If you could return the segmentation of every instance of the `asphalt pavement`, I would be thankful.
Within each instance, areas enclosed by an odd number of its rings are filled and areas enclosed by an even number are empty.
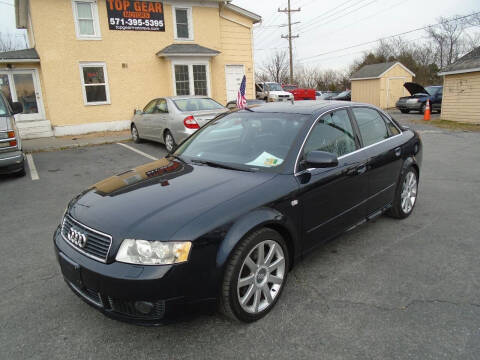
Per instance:
[[[9,359],[234,359],[473,359],[480,359],[480,224],[479,217],[480,191],[480,135],[476,133],[429,129],[422,133],[424,144],[424,162],[421,170],[418,202],[412,216],[402,221],[383,216],[346,234],[322,247],[303,260],[290,274],[280,301],[270,314],[260,321],[249,325],[234,323],[218,315],[199,315],[191,319],[155,328],[139,327],[109,319],[80,300],[64,283],[53,250],[52,235],[69,200],[85,188],[106,177],[150,161],[147,157],[118,144],[82,147],[59,151],[33,153],[32,158],[38,173],[38,180],[32,180],[29,171],[24,178],[0,177],[1,210],[0,223],[0,359]],[[162,157],[166,152],[161,144],[125,144],[154,157]]]

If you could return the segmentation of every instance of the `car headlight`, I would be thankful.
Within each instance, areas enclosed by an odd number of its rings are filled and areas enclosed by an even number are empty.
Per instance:
[[[116,261],[127,263],[145,265],[161,265],[181,263],[187,261],[191,247],[191,242],[170,242],[152,241],[129,239],[124,239],[116,256]]]
[[[420,102],[419,101],[419,99],[408,99],[407,102],[408,103],[412,104]]]

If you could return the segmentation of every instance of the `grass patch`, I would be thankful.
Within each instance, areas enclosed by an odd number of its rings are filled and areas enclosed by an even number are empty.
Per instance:
[[[441,128],[460,131],[465,131],[480,132],[480,124],[465,123],[447,120],[439,119],[433,119],[429,121],[422,120],[418,119],[413,121],[418,124],[431,125]]]

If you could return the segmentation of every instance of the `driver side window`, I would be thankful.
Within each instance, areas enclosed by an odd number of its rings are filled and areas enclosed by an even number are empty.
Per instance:
[[[167,104],[165,99],[161,99],[157,101],[155,113],[168,113],[168,111]]]
[[[314,127],[303,149],[303,155],[305,155],[311,151],[323,151],[332,153],[340,157],[356,150],[356,145],[354,132],[350,120],[347,110],[338,110],[323,116]]]

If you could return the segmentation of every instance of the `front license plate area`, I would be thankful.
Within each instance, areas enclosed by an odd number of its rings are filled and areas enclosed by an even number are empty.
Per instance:
[[[67,258],[64,254],[60,253],[59,256],[60,264],[62,272],[65,278],[69,281],[74,285],[80,288],[83,286],[81,278],[81,267],[77,264],[71,260]]]

